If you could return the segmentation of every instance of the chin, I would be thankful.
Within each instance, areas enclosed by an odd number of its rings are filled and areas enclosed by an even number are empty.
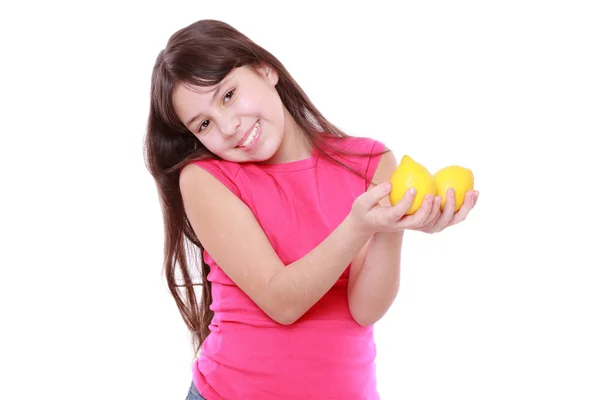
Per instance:
[[[241,155],[247,162],[252,162],[259,163],[268,161],[274,157],[279,149],[281,140],[270,140],[264,137],[262,142],[256,144],[258,145],[255,148],[245,154]]]
[[[259,152],[256,153],[256,158],[260,158],[255,162],[267,162],[276,157],[282,141],[281,139],[277,140],[272,140],[268,142],[263,145]]]
[[[276,154],[277,153],[276,149],[270,150],[272,149],[260,149],[262,150],[255,153],[247,156],[246,161],[249,162],[260,163],[267,162],[273,158]]]
[[[238,149],[234,149],[223,154],[216,154],[222,159],[226,161],[238,163],[259,163],[267,161],[276,155],[279,146],[275,143],[270,142],[268,143],[260,143],[253,149],[249,151]]]

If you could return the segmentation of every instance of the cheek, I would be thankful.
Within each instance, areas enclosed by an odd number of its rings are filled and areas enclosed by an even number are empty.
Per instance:
[[[240,97],[236,103],[237,110],[241,115],[258,116],[264,119],[279,123],[283,116],[283,111],[282,104],[277,92],[273,89],[257,88],[249,95]]]
[[[284,126],[284,107],[279,96],[276,91],[268,94],[264,99],[264,112],[268,117],[269,121],[275,128],[279,130],[283,130]]]
[[[236,100],[235,105],[235,111],[237,115],[243,116],[256,115],[260,110],[261,100],[251,95],[241,96]]]
[[[219,136],[211,133],[204,135],[195,135],[198,139],[208,150],[217,155],[225,149],[224,140],[219,140]]]

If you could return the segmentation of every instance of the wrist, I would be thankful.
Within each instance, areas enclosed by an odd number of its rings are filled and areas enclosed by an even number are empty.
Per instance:
[[[387,232],[377,232],[373,234],[372,239],[372,243],[378,247],[382,246],[389,249],[394,248],[401,248],[403,240],[403,237],[405,230],[399,230],[401,231]]]
[[[343,221],[340,227],[347,233],[349,237],[355,238],[360,242],[365,242],[369,240],[375,233],[373,230],[366,227],[350,214]]]
[[[374,238],[394,238],[403,237],[405,230],[406,229],[402,229],[402,230],[387,232],[375,232],[373,235]]]

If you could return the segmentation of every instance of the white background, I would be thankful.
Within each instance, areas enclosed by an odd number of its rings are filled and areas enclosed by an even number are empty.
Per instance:
[[[0,399],[184,399],[191,380],[192,355],[188,334],[162,279],[162,221],[155,186],[143,163],[142,145],[148,108],[150,76],[155,58],[173,32],[201,18],[225,19],[278,57],[329,119],[352,134],[372,136],[387,143],[399,158],[407,153],[433,171],[452,163],[472,168],[481,195],[476,208],[465,223],[433,236],[409,232],[404,245],[401,291],[392,309],[377,326],[379,388],[383,399],[600,399],[600,258],[598,254],[598,145],[592,145],[600,132],[600,16],[592,1],[518,1],[344,2],[265,2],[175,1],[151,2],[4,3],[0,15],[2,98],[0,156],[2,186],[1,229]]]

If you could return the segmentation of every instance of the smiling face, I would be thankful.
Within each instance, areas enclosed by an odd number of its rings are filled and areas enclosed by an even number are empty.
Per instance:
[[[209,151],[225,160],[236,162],[260,162],[268,160],[274,156],[282,142],[284,130],[284,107],[275,88],[278,78],[277,73],[270,68],[246,66],[234,69],[217,85],[209,87],[193,87],[180,83],[173,92],[173,103],[176,114],[183,123],[200,141]]]

